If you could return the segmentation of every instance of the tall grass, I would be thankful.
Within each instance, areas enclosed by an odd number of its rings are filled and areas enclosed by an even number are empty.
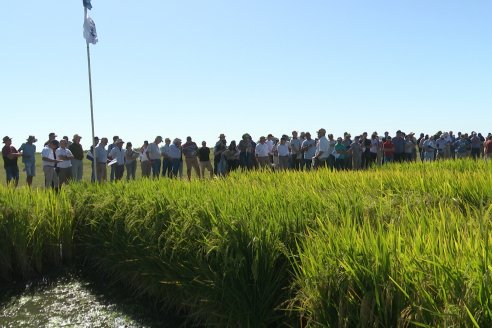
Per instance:
[[[72,215],[73,249],[89,268],[96,268],[110,283],[123,282],[135,293],[151,298],[172,309],[185,312],[190,322],[213,326],[261,327],[281,325],[339,327],[474,326],[492,326],[492,287],[490,279],[491,255],[492,163],[465,161],[444,162],[393,165],[362,172],[239,173],[212,181],[145,180],[101,185],[73,184],[57,196]],[[55,204],[54,194],[41,194],[35,202]],[[0,197],[27,197],[10,191],[1,191]]]
[[[73,229],[73,215],[69,201],[64,194],[57,195],[51,192],[34,191],[24,188],[18,190],[0,187],[0,280],[25,279],[42,272],[46,267],[57,266],[63,261],[70,260],[72,251]]]

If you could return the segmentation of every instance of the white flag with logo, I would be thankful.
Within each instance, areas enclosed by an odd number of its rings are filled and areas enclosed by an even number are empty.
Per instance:
[[[98,41],[96,27],[94,21],[87,15],[85,19],[83,27],[84,29],[83,35],[87,42],[87,43],[96,44]]]

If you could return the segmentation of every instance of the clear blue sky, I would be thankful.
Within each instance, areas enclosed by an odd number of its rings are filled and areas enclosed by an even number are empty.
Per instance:
[[[377,1],[211,0],[164,1],[92,0],[93,9],[90,14],[97,26],[99,43],[91,47],[96,135],[111,137],[116,134],[138,147],[145,139],[152,140],[157,135],[170,138],[192,136],[195,141],[216,142],[219,133],[225,133],[229,142],[248,131],[255,139],[270,132],[277,136],[294,130],[315,132],[320,126],[335,134],[394,131],[433,132],[440,130],[491,132],[492,125],[492,1],[435,0]],[[0,95],[2,121],[1,136],[8,135],[14,138],[13,143],[17,147],[31,134],[37,135],[39,149],[51,130],[60,136],[80,133],[85,149],[90,143],[90,115],[85,41],[82,36],[83,12],[82,0],[44,1],[25,0],[4,2],[0,18],[2,32]]]

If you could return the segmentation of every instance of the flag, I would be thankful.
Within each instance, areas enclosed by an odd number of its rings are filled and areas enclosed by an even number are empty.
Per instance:
[[[85,19],[83,27],[84,29],[83,35],[87,42],[88,43],[96,44],[98,42],[97,35],[96,27],[94,22],[88,15]]]
[[[92,9],[91,0],[83,0],[83,6],[88,9],[90,10]]]

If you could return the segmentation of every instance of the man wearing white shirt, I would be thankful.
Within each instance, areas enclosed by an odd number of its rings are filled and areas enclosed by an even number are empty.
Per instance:
[[[50,188],[52,187],[56,189],[58,188],[59,182],[57,173],[55,170],[55,166],[62,161],[55,158],[55,151],[58,147],[58,141],[54,140],[50,140],[41,153],[43,170],[45,177],[45,188]]]
[[[71,161],[74,157],[71,151],[67,148],[68,142],[63,138],[60,142],[60,148],[56,149],[55,154],[57,159],[62,161],[57,164],[58,171],[58,175],[59,183],[60,187],[68,182],[72,177],[72,166]]]
[[[124,173],[125,155],[125,151],[122,147],[124,143],[123,139],[118,139],[116,142],[116,146],[112,148],[108,155],[109,159],[114,160],[116,160],[116,163],[112,164],[114,167],[115,176],[115,180],[117,181],[122,179]]]
[[[162,136],[157,136],[154,141],[153,143],[150,143],[146,151],[146,153],[151,163],[152,175],[154,178],[158,178],[161,172],[160,173],[161,167],[161,152],[159,146],[159,145],[163,140]]]
[[[279,165],[278,166],[280,170],[287,170],[289,167],[289,162],[290,152],[289,147],[287,143],[287,139],[283,136],[280,140],[280,144],[277,145],[277,149],[279,161]]]
[[[261,136],[259,142],[256,146],[255,151],[255,155],[259,165],[261,169],[262,168],[268,167],[270,165],[269,152],[269,147],[264,136]]]
[[[312,160],[316,153],[316,143],[312,138],[311,140],[311,135],[308,131],[305,134],[305,140],[302,142],[301,147],[301,151],[303,152],[304,156],[304,166],[306,170],[307,171],[311,170],[312,166]]]
[[[327,160],[330,154],[329,153],[329,148],[330,148],[328,140],[326,137],[326,131],[323,127],[321,129],[317,131],[318,137],[318,141],[316,147],[316,152],[314,157],[313,158],[313,164],[314,168],[325,167],[326,167],[327,163]]]

